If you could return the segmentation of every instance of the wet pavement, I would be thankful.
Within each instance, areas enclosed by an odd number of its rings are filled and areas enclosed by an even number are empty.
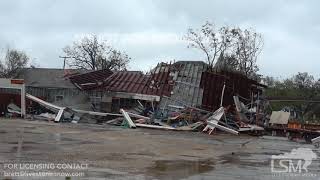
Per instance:
[[[255,137],[244,135],[237,136],[226,134],[209,135],[199,132],[179,132],[162,130],[142,129],[127,129],[119,127],[104,125],[56,123],[8,119],[0,119],[0,179],[66,179],[66,176],[54,177],[4,177],[4,172],[8,170],[7,164],[47,164],[52,163],[57,164],[61,163],[74,164],[87,164],[87,168],[81,169],[82,177],[71,177],[71,179],[173,179],[198,179],[202,180],[213,179],[320,179],[320,151],[310,144],[293,142],[283,139]],[[319,158],[314,159],[305,172],[293,171],[297,170],[299,161],[295,161],[289,169],[290,173],[282,172],[271,172],[272,155],[280,155],[298,148],[310,148]],[[275,170],[283,170],[283,166],[275,161]],[[80,170],[67,169],[71,172]],[[36,170],[27,170],[31,172]]]

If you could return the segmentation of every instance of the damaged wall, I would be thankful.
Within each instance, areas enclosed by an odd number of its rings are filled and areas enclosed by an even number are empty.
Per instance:
[[[238,73],[232,72],[215,72],[217,73],[209,72],[203,72],[201,80],[201,85],[200,85],[203,89],[203,95],[202,106],[204,109],[211,110],[218,109],[220,106],[221,96],[224,83],[226,84],[223,101],[223,106],[226,106],[234,104],[232,97],[236,95],[250,100],[251,92],[256,94],[261,91],[260,87],[264,88],[268,87],[267,86],[260,84],[253,80],[249,79],[245,76]]]
[[[161,108],[167,105],[176,105],[181,106],[186,105],[196,107],[200,107],[202,103],[202,98],[203,90],[200,86],[201,78],[202,74],[206,69],[207,65],[201,61],[179,61],[173,64],[174,84],[170,98],[164,97],[163,96],[160,104]]]
[[[125,101],[125,99],[141,100],[150,101],[160,101],[160,97],[164,95],[166,96],[170,96],[173,85],[172,80],[173,78],[170,70],[171,64],[164,63],[160,63],[152,70],[150,74],[144,74],[139,71],[119,71],[111,73],[106,70],[101,70],[83,74],[74,77],[70,77],[72,83],[80,89],[84,91],[89,95],[91,103],[95,105],[96,109],[103,112],[110,112],[110,102],[116,106],[117,106],[123,101],[131,104],[131,101]]]
[[[34,96],[39,97],[49,102],[54,102],[64,100],[62,99],[73,97],[82,93],[70,82],[69,78],[71,75],[75,75],[80,73],[87,72],[86,70],[68,69],[64,69],[42,68],[23,68],[19,73],[16,78],[24,79],[26,88],[26,92]]]

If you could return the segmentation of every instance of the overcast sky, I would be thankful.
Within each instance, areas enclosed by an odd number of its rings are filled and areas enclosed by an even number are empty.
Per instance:
[[[314,0],[291,0],[285,1],[275,0],[152,0],[40,0],[0,0],[0,46],[2,50],[6,47],[16,48],[26,51],[32,58],[32,63],[37,64],[41,67],[50,67],[61,68],[63,63],[58,57],[63,54],[62,48],[71,43],[82,35],[92,33],[100,35],[115,47],[126,52],[133,58],[129,66],[131,70],[147,70],[159,61],[182,60],[203,60],[205,55],[194,49],[188,49],[182,37],[190,27],[197,28],[207,20],[222,25],[239,26],[245,28],[251,27],[262,34],[264,39],[264,47],[258,61],[260,68],[260,73],[264,75],[272,75],[276,77],[287,77],[299,72],[306,71],[320,78],[320,15],[319,11],[320,1]]]

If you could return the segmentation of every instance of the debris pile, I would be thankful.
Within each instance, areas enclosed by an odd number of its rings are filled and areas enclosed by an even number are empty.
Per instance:
[[[293,118],[290,109],[285,108],[280,111],[273,111],[268,100],[262,95],[266,86],[241,74],[235,72],[209,71],[205,63],[198,61],[180,61],[171,63],[160,63],[148,73],[144,73],[137,71],[111,71],[106,69],[82,73],[70,76],[63,76],[64,80],[54,81],[74,87],[67,91],[59,90],[50,92],[55,100],[51,101],[46,98],[36,94],[40,90],[30,84],[29,91],[25,95],[28,101],[33,102],[20,107],[14,104],[6,104],[8,114],[14,116],[24,116],[23,109],[27,110],[27,117],[56,122],[91,123],[117,125],[129,128],[146,128],[181,131],[196,131],[213,134],[220,132],[236,135],[243,133],[254,135],[261,135],[267,133],[279,136],[285,136],[290,139],[303,138],[310,142],[319,142],[315,138],[319,136],[320,126],[308,123],[302,123]],[[39,83],[42,92],[46,84]],[[65,94],[73,94],[70,96],[64,97]],[[62,94],[54,94],[59,92]]]
[[[27,94],[27,98],[35,102],[48,109],[48,112],[37,114],[39,115],[33,115],[32,118],[40,119],[44,119],[49,121],[62,122],[68,121],[74,123],[83,122],[87,119],[96,119],[96,117],[101,117],[97,119],[103,119],[101,123],[116,125],[120,125],[129,128],[137,128],[137,127],[169,130],[186,131],[202,131],[212,135],[215,132],[221,131],[237,135],[241,132],[250,131],[259,131],[264,129],[256,125],[246,123],[241,121],[240,118],[235,115],[231,107],[227,108],[221,107],[213,112],[193,107],[187,107],[171,105],[168,105],[169,109],[162,109],[148,108],[144,107],[140,101],[138,101],[139,106],[129,110],[120,109],[120,113],[108,113],[91,111],[87,111],[66,107],[62,107],[54,105],[31,95]],[[98,123],[96,120],[94,123]]]

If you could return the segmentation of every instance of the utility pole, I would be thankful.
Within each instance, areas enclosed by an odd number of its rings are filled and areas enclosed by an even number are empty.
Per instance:
[[[72,57],[64,56],[59,56],[59,58],[63,58],[63,60],[64,58],[63,69],[65,69],[66,61],[69,57],[70,58]]]

